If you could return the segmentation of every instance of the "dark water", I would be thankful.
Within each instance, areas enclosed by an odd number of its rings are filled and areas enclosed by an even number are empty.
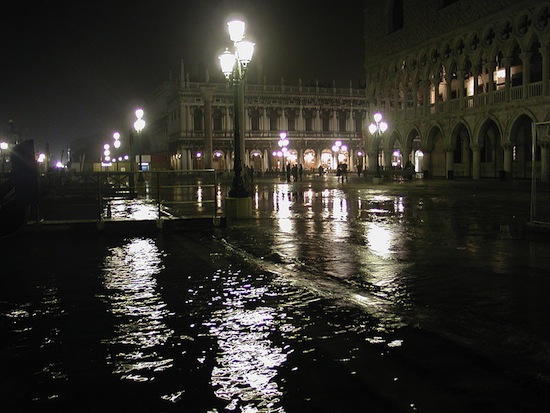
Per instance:
[[[546,319],[550,311],[550,243],[547,237],[524,231],[530,198],[525,185],[478,184],[466,183],[399,184],[376,187],[321,180],[294,184],[257,183],[254,220],[211,232],[120,238],[90,234],[77,237],[70,233],[22,234],[0,241],[2,268],[0,280],[0,408],[1,412],[38,411],[48,408],[56,411],[313,412],[509,412],[542,411],[550,406],[550,327]]]

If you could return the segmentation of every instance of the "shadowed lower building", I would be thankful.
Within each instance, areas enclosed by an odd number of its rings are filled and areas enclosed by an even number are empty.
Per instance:
[[[549,120],[550,28],[550,3],[546,1],[425,0],[411,1],[396,0],[376,1],[366,0],[365,5],[365,65],[369,110],[382,112],[389,126],[382,140],[367,136],[367,152],[370,158],[378,156],[383,166],[410,161],[431,176],[480,178],[500,177],[529,178],[533,167],[548,174],[548,144],[536,145],[534,159],[531,148],[531,124]]]

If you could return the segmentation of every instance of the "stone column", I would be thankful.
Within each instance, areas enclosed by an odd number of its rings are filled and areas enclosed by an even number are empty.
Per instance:
[[[402,167],[404,167],[410,160],[412,164],[414,161],[409,159],[410,155],[411,152],[410,152],[409,148],[403,148],[401,149],[402,159],[403,157],[402,162],[403,162]]]
[[[446,161],[446,169],[447,179],[452,179],[454,176],[454,147],[447,147],[446,149],[445,147]]]
[[[550,58],[549,47],[541,47],[539,50],[541,54],[542,58],[542,75],[543,95],[548,97],[549,91],[549,78],[550,62]]]
[[[472,143],[470,146],[471,149],[473,154],[472,161],[472,178],[475,180],[479,180],[480,178],[481,161],[480,160],[480,148],[479,144]]]
[[[423,159],[422,163],[423,163],[421,172],[425,173],[423,178],[427,178],[430,173],[431,169],[431,151],[425,148],[423,150],[422,148],[423,155]]]
[[[546,182],[550,182],[550,136],[545,136],[540,138],[541,156],[541,181]],[[535,162],[532,163],[535,165]]]
[[[505,98],[508,103],[511,99],[511,58],[505,58],[504,57],[503,62],[505,65]]]
[[[447,72],[445,76],[446,86],[446,95],[444,98],[446,106],[446,111],[450,111],[451,109],[450,104],[452,93],[452,87],[451,89],[452,83],[452,73],[448,72]]]
[[[458,88],[458,93],[459,105],[461,109],[465,106],[464,97],[465,93],[464,92],[464,84],[465,74],[464,70],[458,70],[457,72]]]
[[[391,158],[393,150],[389,149],[384,149],[383,152],[383,157],[384,169],[386,170],[391,169],[392,165],[391,162]]]
[[[486,67],[488,79],[487,78],[488,84],[488,92],[489,102],[487,103],[491,104],[494,103],[494,92],[495,88],[494,77],[494,72],[496,68],[496,63],[493,61],[489,61],[486,63]]]
[[[204,121],[205,133],[204,152],[203,156],[205,169],[211,169],[212,167],[213,152],[212,137],[212,98],[215,90],[213,87],[203,86],[201,90],[203,94],[204,104]]]
[[[528,52],[526,52],[519,54],[523,64],[522,81],[522,85],[523,99],[528,99],[529,95],[530,72],[531,60],[532,53]]]
[[[431,83],[429,79],[426,79],[421,82],[422,87],[423,99],[423,112],[424,116],[428,116],[429,115],[430,107],[430,89]]]
[[[506,143],[502,145],[504,154],[503,161],[504,165],[503,165],[505,173],[511,177],[512,175],[512,166],[513,162],[512,155],[512,146],[510,143]]]

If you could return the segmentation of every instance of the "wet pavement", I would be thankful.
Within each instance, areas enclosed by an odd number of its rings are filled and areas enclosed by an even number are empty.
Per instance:
[[[545,319],[550,312],[550,240],[547,234],[535,234],[524,229],[529,216],[530,182],[470,181],[436,181],[389,182],[379,186],[353,177],[342,183],[329,175],[288,183],[275,180],[257,180],[253,185],[254,219],[200,231],[124,237],[95,233],[22,233],[0,241],[3,268],[0,283],[1,360],[0,405],[6,412],[33,411],[48,408],[65,411],[306,412],[510,412],[541,411],[550,407],[550,327]]]

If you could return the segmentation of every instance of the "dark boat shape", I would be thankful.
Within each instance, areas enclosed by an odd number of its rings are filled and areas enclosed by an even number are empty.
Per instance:
[[[37,167],[34,155],[34,144],[32,140],[29,140],[15,146],[10,155],[10,161],[12,169],[8,179],[4,182],[0,184],[0,237],[5,237],[16,233],[27,221],[29,215],[30,207],[38,203],[38,176]]]

